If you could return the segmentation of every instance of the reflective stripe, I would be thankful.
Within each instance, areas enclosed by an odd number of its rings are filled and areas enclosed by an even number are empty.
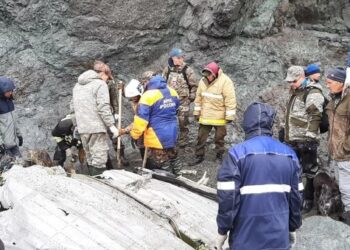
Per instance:
[[[299,183],[298,186],[298,191],[303,191],[304,189],[303,183]]]
[[[202,96],[210,97],[218,99],[223,99],[223,96],[220,94],[215,94],[207,92],[202,92]]]
[[[202,118],[202,116],[199,120],[199,123],[205,125],[226,125],[226,120],[224,119],[210,119]]]
[[[195,112],[196,111],[200,111],[201,109],[201,107],[194,107]]]
[[[228,110],[230,111],[226,111],[226,116],[229,116],[237,114],[236,113],[236,111],[234,110]]]
[[[247,194],[255,194],[268,193],[275,192],[279,193],[286,192],[290,192],[291,188],[289,185],[283,184],[267,184],[263,185],[255,185],[245,186],[240,189],[240,192],[242,195]]]
[[[227,181],[225,182],[217,182],[217,190],[234,190],[235,188],[235,182],[233,181]]]

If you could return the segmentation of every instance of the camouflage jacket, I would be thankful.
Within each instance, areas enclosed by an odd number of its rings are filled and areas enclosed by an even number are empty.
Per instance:
[[[344,161],[344,160],[349,161],[350,159],[350,91],[339,99],[333,98],[332,99],[325,108],[329,119],[328,147],[329,154],[333,160]]]
[[[182,98],[187,97],[192,101],[194,101],[196,94],[198,84],[196,80],[195,74],[192,68],[188,66],[184,63],[184,64],[180,66],[176,66],[172,67],[168,66],[163,70],[163,76],[167,81],[168,86],[176,90],[178,94],[180,99],[184,99]],[[185,68],[184,72],[187,78],[187,82],[186,80],[182,70]]]
[[[321,120],[323,109],[323,104],[325,99],[322,93],[322,89],[321,85],[317,83],[309,82],[306,88],[301,88],[291,91],[291,95],[288,102],[287,106],[285,124],[285,141],[288,142],[316,141],[319,141],[319,128]]]
[[[112,126],[115,122],[111,110],[108,88],[107,84],[102,80],[96,72],[92,70],[88,70],[79,76],[78,81],[73,89],[73,104],[78,130],[80,134],[87,133],[89,134],[94,133],[103,133],[107,132],[106,127]]]

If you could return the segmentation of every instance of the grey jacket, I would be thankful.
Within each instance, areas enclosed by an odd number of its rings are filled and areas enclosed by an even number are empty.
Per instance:
[[[78,82],[73,89],[73,108],[75,113],[77,126],[79,133],[89,133],[87,134],[96,133],[107,132],[106,128],[114,125],[115,121],[111,110],[109,93],[107,84],[99,77],[98,73],[92,70],[88,70],[82,74],[78,78]]]
[[[17,126],[14,116],[13,111],[4,114],[0,114],[0,134],[1,132],[0,141],[0,145],[3,144],[5,145],[5,148],[9,149],[14,147],[17,146],[17,137],[21,135],[20,131]]]

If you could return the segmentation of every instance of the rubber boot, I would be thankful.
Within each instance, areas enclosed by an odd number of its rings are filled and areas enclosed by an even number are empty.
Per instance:
[[[92,176],[94,176],[102,174],[106,169],[107,168],[98,168],[93,166],[89,166],[88,164],[89,175]]]

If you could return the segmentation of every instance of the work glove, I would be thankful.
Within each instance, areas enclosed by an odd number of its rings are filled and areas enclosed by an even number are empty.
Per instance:
[[[308,131],[305,133],[305,137],[313,139],[317,139],[317,134],[313,132]]]
[[[194,120],[198,122],[199,122],[199,120],[200,116],[198,115],[194,115]]]
[[[6,145],[2,144],[0,146],[0,154],[3,155],[5,154],[5,146]]]
[[[126,135],[124,134],[129,134],[130,133],[129,129],[125,128],[121,128],[119,131],[119,136]]]
[[[19,142],[19,146],[22,146],[23,144],[23,137],[21,136],[19,136],[17,137]]]
[[[124,88],[125,84],[121,81],[119,81],[119,83],[117,85],[118,90],[120,90],[124,91]]]
[[[218,250],[223,250],[223,248],[222,248],[227,238],[227,234],[223,235],[219,234],[218,235],[215,242],[215,249]]]
[[[113,135],[112,138],[117,138],[119,135],[119,131],[114,125],[110,127],[109,128]]]
[[[296,233],[297,232],[289,232],[289,236],[290,246],[292,249],[295,245],[297,240]]]

